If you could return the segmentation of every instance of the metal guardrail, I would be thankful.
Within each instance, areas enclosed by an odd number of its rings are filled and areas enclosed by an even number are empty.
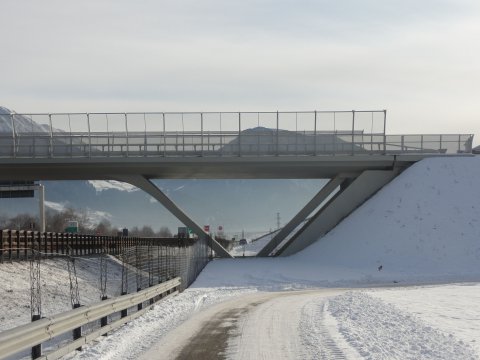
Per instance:
[[[46,318],[0,333],[0,359],[4,359],[21,351],[35,346],[60,335],[79,327],[142,303],[159,297],[179,287],[181,283],[180,278],[178,277],[164,283],[151,287],[133,294],[123,295],[119,297],[107,300],[88,306],[81,307],[76,309]],[[149,308],[144,308],[129,316],[125,317],[71,343],[65,345],[44,357],[47,359],[56,359],[103,334],[120,326],[136,317],[140,315]]]

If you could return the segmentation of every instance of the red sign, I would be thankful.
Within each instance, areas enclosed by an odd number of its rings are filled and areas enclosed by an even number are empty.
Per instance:
[[[208,225],[204,225],[204,231],[208,233],[210,230],[210,226]]]

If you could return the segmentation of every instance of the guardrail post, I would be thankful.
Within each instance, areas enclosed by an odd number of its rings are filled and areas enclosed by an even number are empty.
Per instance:
[[[108,324],[108,316],[107,316],[100,318],[100,326],[103,327],[107,326]],[[108,299],[107,295],[103,295],[101,298],[102,302],[103,301]],[[104,333],[103,336],[107,336],[107,333]]]
[[[81,325],[80,327],[73,329],[72,334],[73,332],[73,339],[74,341],[82,337],[82,330]],[[73,307],[74,309],[79,308],[81,305],[78,303],[77,303],[73,305]],[[82,349],[82,347],[80,347],[75,350],[81,351]]]
[[[41,357],[42,355],[42,345],[40,344],[33,346],[31,350],[31,355],[32,359],[36,359]],[[41,319],[41,316],[38,314],[34,314],[36,315],[32,315],[32,322],[36,321]]]

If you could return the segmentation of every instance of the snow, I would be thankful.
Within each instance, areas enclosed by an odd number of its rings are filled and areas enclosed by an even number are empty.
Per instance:
[[[411,314],[436,329],[441,329],[447,334],[455,334],[456,337],[474,349],[479,356],[480,354],[480,319],[480,312],[478,308],[480,301],[480,284],[476,283],[464,283],[452,285],[430,286],[401,287],[392,289],[386,289],[369,291],[367,295],[393,305],[400,310]]]
[[[0,331],[6,330],[30,322],[30,263],[25,261],[0,264],[0,297],[2,304],[0,311]],[[40,267],[41,276],[42,316],[47,316],[70,310],[72,307],[70,297],[70,282],[66,257],[42,260]],[[100,262],[98,257],[84,257],[75,259],[75,264],[80,292],[80,301],[82,305],[92,304],[100,301],[99,278]],[[121,279],[121,267],[117,262],[108,257],[107,270],[107,296],[112,297],[120,295]]]
[[[480,157],[427,158],[412,166],[386,186],[321,239],[303,251],[287,258],[244,258],[215,260],[206,267],[192,286],[181,294],[161,302],[145,315],[121,328],[114,334],[85,347],[83,352],[69,355],[70,359],[135,359],[162,344],[167,350],[173,336],[176,342],[188,342],[189,336],[173,329],[201,328],[203,319],[228,306],[240,306],[261,297],[263,302],[241,314],[230,331],[226,350],[227,358],[256,358],[260,356],[278,358],[278,347],[284,346],[282,354],[294,354],[293,349],[300,349],[301,358],[390,359],[480,359],[480,315],[480,189],[477,181],[480,177]],[[0,279],[5,284],[0,295],[10,299],[22,288],[28,289],[28,265],[0,264]],[[271,339],[268,355],[255,342],[262,338]],[[87,285],[94,282],[95,277],[86,271],[81,275]],[[257,241],[247,250],[254,253],[261,244]],[[17,283],[16,277],[24,277],[23,283]],[[92,287],[92,301],[97,296]],[[52,274],[61,273],[58,268]]]
[[[277,231],[272,232],[252,240],[248,239],[246,240],[248,241],[247,245],[243,245],[235,246],[230,252],[230,254],[236,257],[240,257],[244,255],[247,256],[254,256],[274,237],[277,233]]]
[[[113,189],[121,191],[132,192],[140,190],[136,187],[130,184],[118,181],[112,180],[91,180],[87,182],[89,183],[94,187],[97,192]]]
[[[320,240],[297,254],[284,258],[217,260],[208,266],[193,286],[203,287],[214,286],[243,286],[268,287],[272,289],[301,288],[308,286],[343,286],[348,285],[437,282],[470,281],[480,280],[480,189],[476,179],[480,178],[480,157],[456,157],[452,158],[428,158],[412,166],[382,189]],[[382,264],[382,271],[377,270]]]
[[[431,326],[410,313],[402,311],[392,305],[375,298],[363,292],[356,291],[335,297],[329,303],[329,312],[338,320],[338,329],[348,343],[358,351],[363,358],[370,359],[443,359],[447,360],[454,359],[476,359],[480,354],[474,352],[473,348],[457,338],[455,335],[447,333]]]

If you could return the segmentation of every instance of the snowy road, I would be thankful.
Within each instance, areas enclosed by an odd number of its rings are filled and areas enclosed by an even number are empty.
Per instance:
[[[142,359],[186,359],[190,358],[201,359],[317,359],[350,359],[359,357],[357,353],[346,343],[338,332],[334,319],[325,311],[326,299],[343,293],[343,290],[322,289],[309,291],[258,293],[246,295],[210,308],[194,316],[169,334],[143,355]]]

